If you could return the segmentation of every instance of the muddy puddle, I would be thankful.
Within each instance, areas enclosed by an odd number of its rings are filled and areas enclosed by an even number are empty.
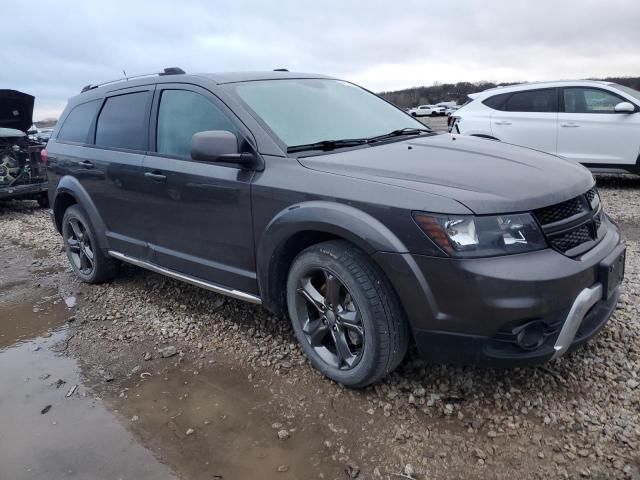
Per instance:
[[[103,378],[92,378],[89,372],[94,370],[67,356],[68,343],[73,340],[73,327],[67,322],[72,318],[75,301],[61,297],[53,287],[37,288],[33,282],[34,269],[24,269],[9,278],[2,272],[0,294],[0,479],[172,479],[277,479],[346,478],[343,468],[333,462],[323,443],[320,420],[311,418],[294,428],[286,422],[286,413],[268,403],[268,394],[253,387],[242,369],[230,369],[211,364],[199,371],[179,361],[179,356],[146,364],[130,378],[115,379],[106,384]]]
[[[255,389],[241,373],[212,365],[200,372],[186,366],[180,366],[168,372],[148,377],[142,372],[144,379],[133,385],[127,392],[127,399],[116,402],[118,410],[128,418],[135,419],[133,429],[154,449],[161,449],[172,461],[179,471],[194,479],[278,479],[346,478],[344,471],[331,461],[330,455],[324,446],[321,426],[313,419],[306,420],[303,427],[290,428],[286,420],[286,412],[275,413],[272,408],[266,408],[268,401],[266,394]]]

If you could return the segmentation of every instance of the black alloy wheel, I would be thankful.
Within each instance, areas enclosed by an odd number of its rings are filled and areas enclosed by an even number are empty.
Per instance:
[[[286,287],[287,306],[293,329],[302,349],[312,365],[329,378],[347,387],[361,388],[376,382],[395,369],[405,355],[410,337],[409,325],[396,293],[381,269],[365,252],[344,240],[332,240],[310,246],[298,254],[290,267]]]
[[[62,221],[62,233],[67,256],[74,272],[82,281],[89,283],[100,283],[112,279],[118,272],[118,262],[100,249],[97,235],[83,208],[78,205],[72,205],[65,211]]]
[[[90,276],[94,269],[94,262],[95,256],[90,236],[87,232],[87,228],[79,218],[71,218],[65,225],[64,239],[69,251],[69,257],[73,265],[78,271],[84,275]]]
[[[319,357],[329,365],[342,370],[348,370],[354,368],[360,360],[365,346],[365,332],[361,314],[351,294],[340,279],[333,273],[324,268],[312,268],[300,277],[296,301],[297,319],[301,324],[302,330],[308,342]]]

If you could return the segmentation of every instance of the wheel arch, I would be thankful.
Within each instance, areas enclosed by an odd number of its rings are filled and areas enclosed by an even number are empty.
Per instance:
[[[380,251],[399,253],[406,253],[406,247],[384,224],[365,212],[354,207],[333,202],[317,201],[309,201],[291,206],[277,214],[267,226],[258,243],[257,256],[257,274],[263,305],[275,313],[282,314],[286,312],[286,280],[291,263],[300,252],[309,246],[329,240],[341,239],[351,243],[370,255]]]
[[[52,208],[55,226],[59,233],[62,231],[62,222],[66,209],[75,204],[80,205],[87,212],[93,228],[96,233],[98,242],[101,249],[108,249],[106,234],[106,226],[95,205],[87,191],[75,177],[67,175],[61,178],[55,191]]]

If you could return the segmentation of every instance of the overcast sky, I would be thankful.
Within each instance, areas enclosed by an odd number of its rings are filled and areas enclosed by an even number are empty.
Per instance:
[[[353,81],[377,92],[443,82],[490,80],[503,81],[566,79],[606,76],[640,75],[640,1],[636,0],[537,0],[359,1],[204,1],[120,1],[64,0],[46,1],[2,0],[2,27],[0,31],[0,88],[18,89],[36,96],[35,120],[60,114],[68,97],[77,94],[83,85],[120,77],[124,68],[129,75],[158,71],[167,66],[180,66],[188,72],[205,72],[286,68],[296,71],[322,73]]]

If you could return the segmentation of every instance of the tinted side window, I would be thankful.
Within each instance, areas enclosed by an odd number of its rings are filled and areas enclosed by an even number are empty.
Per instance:
[[[136,150],[147,150],[147,127],[148,123],[147,114],[149,92],[137,92],[107,98],[98,118],[96,129],[96,145],[108,147]]]
[[[574,87],[576,88],[564,88],[564,98],[565,112],[570,113],[615,113],[615,105],[625,100],[612,93],[598,89]]]
[[[90,128],[101,102],[100,98],[77,106],[73,108],[67,117],[58,134],[57,139],[61,141],[83,143],[87,142]]]
[[[183,90],[164,90],[161,97],[158,114],[157,127],[157,152],[186,158],[190,158],[191,137],[196,133],[211,130],[224,130],[236,132],[236,128],[225,114],[205,97],[195,92]]]
[[[542,89],[540,90],[533,90],[513,93],[507,101],[503,110],[517,112],[557,112],[557,93],[555,89]]]
[[[481,102],[492,109],[500,110],[504,110],[503,109],[506,99],[511,95],[507,93],[508,94],[501,94],[495,95],[486,99]]]

